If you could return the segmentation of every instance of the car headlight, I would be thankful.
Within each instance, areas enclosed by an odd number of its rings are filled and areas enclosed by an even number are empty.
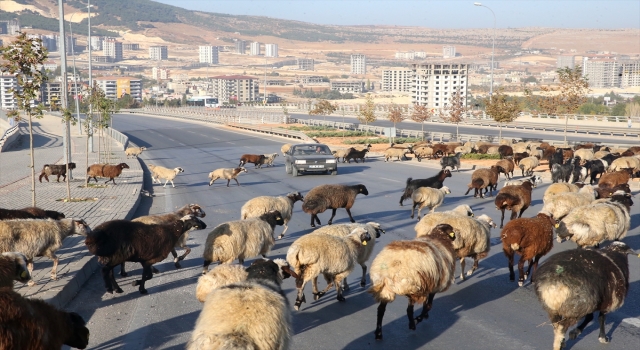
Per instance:
[[[332,163],[336,163],[336,159],[327,159],[326,162],[327,164]]]
[[[306,164],[306,160],[295,160],[295,164]]]

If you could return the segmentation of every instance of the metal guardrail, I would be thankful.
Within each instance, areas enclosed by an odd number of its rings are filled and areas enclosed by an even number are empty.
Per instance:
[[[2,152],[5,148],[5,143],[15,134],[19,131],[19,124],[13,125],[15,126],[8,128],[10,129],[5,130],[1,138],[0,139],[0,152]]]
[[[173,108],[161,107],[146,107],[136,110],[122,110],[129,113],[143,112],[163,115],[182,116],[188,116],[210,118],[227,122],[250,124],[275,124],[288,123],[288,117],[282,111],[278,111],[261,109],[252,109],[252,110],[232,108],[224,108],[218,109],[199,107],[177,107]]]
[[[110,136],[116,141],[122,145],[123,152],[127,147],[129,142],[129,138],[125,135],[117,130],[116,130],[112,128],[108,128],[107,131],[108,135]]]
[[[138,113],[173,117],[183,119],[194,120],[225,125],[236,128],[257,132],[270,134],[290,138],[298,139],[309,142],[315,142],[312,138],[308,137],[305,133],[298,131],[275,127],[263,126],[258,126],[251,124],[239,122],[244,119],[237,116],[227,116],[213,115],[205,113],[176,113],[176,111],[141,109],[137,110],[126,110],[130,113]],[[278,123],[282,123],[281,119]]]

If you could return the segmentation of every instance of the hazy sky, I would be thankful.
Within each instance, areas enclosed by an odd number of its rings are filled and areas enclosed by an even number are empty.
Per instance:
[[[388,0],[324,0],[320,1],[306,0],[275,1],[271,0],[154,0],[159,2],[189,9],[230,14],[256,15],[295,20],[321,24],[349,24],[354,25],[373,24],[422,26],[434,28],[475,28],[492,26],[492,15],[486,8],[474,6],[471,0],[400,0],[396,1]],[[498,27],[525,27],[530,26],[580,28],[640,28],[640,0],[558,0],[552,1],[520,0],[482,1],[495,12]]]

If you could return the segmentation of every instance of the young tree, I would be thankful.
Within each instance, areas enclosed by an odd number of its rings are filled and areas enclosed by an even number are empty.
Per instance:
[[[399,123],[403,121],[407,118],[402,108],[393,102],[390,107],[388,112],[387,117],[393,124],[395,130],[395,128],[397,123]],[[392,141],[393,143],[394,136],[396,135],[392,135]]]
[[[570,114],[574,114],[579,110],[580,106],[587,101],[586,95],[590,90],[587,78],[582,76],[582,66],[577,66],[572,69],[568,67],[561,68],[557,70],[559,84],[557,90],[547,86],[541,87],[541,95],[537,100],[537,104],[542,111],[550,115],[556,115],[565,114],[564,144],[567,140],[567,134],[568,118]],[[525,90],[525,94],[533,99],[531,91]]]
[[[326,116],[331,114],[335,112],[338,108],[337,104],[333,104],[329,102],[329,101],[325,99],[321,99],[315,104],[313,109],[309,111],[309,115],[321,115],[325,117],[324,119],[326,122]]]
[[[458,87],[451,93],[451,97],[449,99],[449,103],[445,105],[444,112],[445,110],[445,116],[442,118],[447,122],[456,124],[456,140],[458,139],[459,131],[459,123],[463,121],[463,116],[466,111],[465,101],[465,97]]]
[[[424,140],[424,123],[432,118],[434,114],[434,110],[429,108],[424,105],[414,104],[413,111],[410,117],[410,119],[416,122],[421,123],[422,131],[422,140]]]
[[[42,118],[44,107],[41,103],[35,106],[31,104],[37,100],[41,87],[47,80],[45,72],[38,69],[48,59],[48,51],[43,47],[41,39],[28,38],[26,33],[20,33],[14,42],[1,49],[2,57],[5,61],[1,66],[1,70],[16,77],[18,88],[10,90],[17,102],[18,109],[23,111],[28,117],[28,125],[30,140],[30,161],[32,190],[32,206],[36,206],[35,177],[32,118]],[[19,119],[19,111],[11,111],[7,116]]]
[[[361,122],[365,123],[365,125],[376,121],[375,110],[375,105],[372,94],[368,93],[365,99],[365,103],[359,111],[357,115],[357,119]]]
[[[509,123],[515,120],[519,116],[520,108],[518,101],[514,99],[511,99],[501,91],[497,91],[491,98],[485,98],[486,107],[486,111],[495,121],[499,123],[499,142],[501,139],[501,135],[503,123]]]

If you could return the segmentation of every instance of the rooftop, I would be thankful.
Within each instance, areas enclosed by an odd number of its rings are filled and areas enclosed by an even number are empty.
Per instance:
[[[215,79],[234,80],[239,80],[256,79],[255,77],[243,75],[224,75],[222,76],[214,76],[210,78]]]

